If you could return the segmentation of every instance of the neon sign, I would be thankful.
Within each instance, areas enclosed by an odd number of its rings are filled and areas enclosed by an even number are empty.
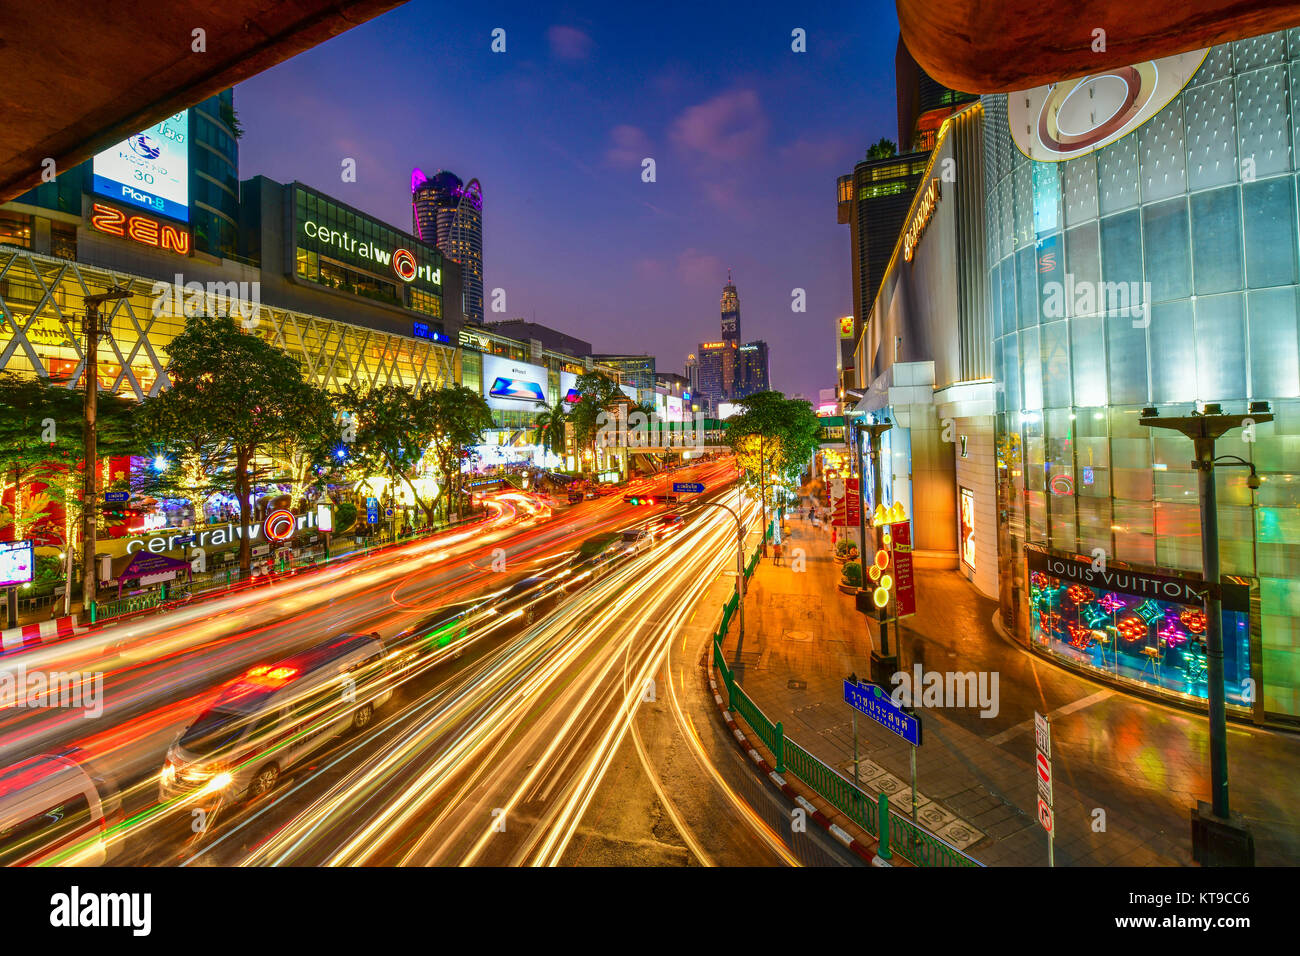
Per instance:
[[[932,218],[940,196],[940,181],[936,178],[931,180],[921,198],[917,213],[907,231],[904,240],[904,254],[905,260],[910,262],[913,258],[915,247]]]
[[[141,214],[128,214],[122,210],[96,202],[91,205],[90,226],[96,230],[112,236],[129,239],[148,246],[174,252],[181,255],[189,255],[191,251],[191,237],[188,231]]]
[[[369,241],[361,241],[347,232],[320,225],[311,219],[303,223],[303,231],[306,236],[317,241],[334,247],[346,253],[382,266],[389,266],[402,281],[411,282],[422,279],[434,285],[441,286],[441,270],[427,265],[419,265],[412,251],[402,248],[388,251]]]

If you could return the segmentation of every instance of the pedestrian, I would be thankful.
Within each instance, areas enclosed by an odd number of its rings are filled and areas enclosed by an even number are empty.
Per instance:
[[[774,566],[782,566],[782,545],[778,543],[773,545]]]

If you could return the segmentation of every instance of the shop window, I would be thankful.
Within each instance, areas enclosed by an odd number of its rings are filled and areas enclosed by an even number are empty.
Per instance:
[[[32,217],[27,215],[0,211],[0,245],[10,245],[28,249],[32,248]]]
[[[1241,237],[1242,233],[1240,198],[1236,186],[1193,195],[1190,199],[1192,225],[1193,259],[1196,293],[1202,295],[1241,290],[1243,282]]]
[[[1186,199],[1180,198],[1147,206],[1142,209],[1142,218],[1145,276],[1151,287],[1152,300],[1158,302],[1187,297],[1191,294],[1190,240]]]
[[[1287,177],[1243,185],[1243,214],[1247,283],[1250,288],[1257,288],[1293,284],[1297,281],[1294,191],[1291,178]]]

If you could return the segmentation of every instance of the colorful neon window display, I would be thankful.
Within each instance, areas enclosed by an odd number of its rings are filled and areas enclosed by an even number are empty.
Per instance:
[[[1207,698],[1206,623],[1203,582],[1125,567],[1114,561],[1106,567],[1086,556],[1050,552],[1030,545],[1026,550],[1031,610],[1031,640],[1035,647],[1071,663],[1125,681],[1149,685],[1171,695],[1203,699]],[[1249,584],[1245,579],[1224,576],[1222,597],[1225,664],[1225,692],[1229,705],[1251,708]]]

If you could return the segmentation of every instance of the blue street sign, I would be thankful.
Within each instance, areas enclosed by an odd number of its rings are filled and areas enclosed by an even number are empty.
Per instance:
[[[385,508],[385,517],[391,518],[393,515],[393,508]]]
[[[378,514],[377,510],[367,510],[367,522],[370,524],[376,524],[378,521]]]
[[[888,694],[877,685],[866,683],[856,685],[845,678],[844,683],[844,700],[854,708],[914,746],[921,746],[921,727],[918,717],[906,713],[892,702]]]
[[[196,536],[190,535],[191,536],[180,537],[175,539],[174,544],[184,546],[192,543],[196,540]]]
[[[106,492],[104,496],[106,502],[127,502],[130,496],[130,492]]]
[[[703,493],[705,489],[704,483],[692,482],[679,482],[673,484],[673,493]]]

